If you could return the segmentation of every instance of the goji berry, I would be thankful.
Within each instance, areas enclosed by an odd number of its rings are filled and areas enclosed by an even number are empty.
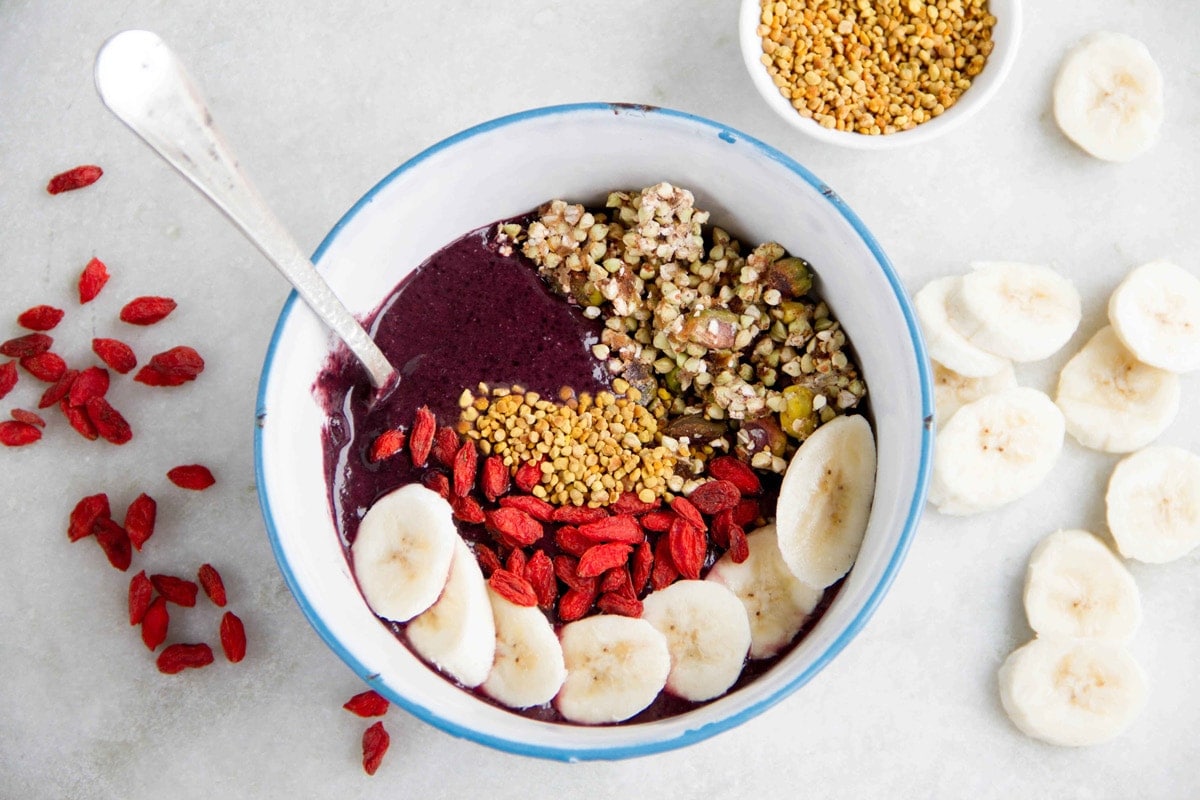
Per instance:
[[[76,370],[68,369],[60,379],[43,393],[38,404],[39,409],[47,408],[63,400],[68,394],[79,373]]]
[[[605,509],[582,506],[565,505],[554,508],[553,521],[578,526],[606,519],[609,515]]]
[[[534,544],[544,536],[543,525],[529,515],[519,509],[502,507],[486,512],[486,523],[489,530],[498,537],[502,544],[512,547],[522,547]]]
[[[70,424],[80,435],[89,440],[94,440],[99,437],[95,427],[82,407],[71,406],[69,398],[65,397],[59,403],[60,409]]]
[[[436,461],[449,468],[453,468],[455,456],[459,450],[461,443],[458,433],[451,427],[444,426],[437,429],[431,449],[431,454]]]
[[[496,570],[503,568],[498,556],[493,549],[484,544],[476,543],[474,547],[476,558],[485,577],[489,576]]]
[[[580,557],[577,572],[582,577],[595,577],[615,567],[622,565],[627,561],[632,549],[631,545],[625,543],[618,542],[594,545],[584,552]]]
[[[210,470],[202,465],[194,464],[177,466],[167,472],[167,476],[170,481],[181,488],[198,491],[206,489],[215,484],[215,479]]]
[[[205,593],[213,604],[219,607],[224,607],[227,602],[226,590],[219,572],[211,564],[203,563],[198,571],[198,580]]]
[[[405,442],[405,435],[403,431],[398,429],[389,429],[377,436],[372,444],[369,458],[370,462],[378,462],[389,458],[397,453],[402,449]]]
[[[758,495],[762,490],[761,481],[753,469],[748,464],[734,456],[728,455],[717,457],[708,462],[707,468],[708,474],[714,478],[731,482],[743,495]]]
[[[513,477],[513,481],[519,490],[525,493],[529,493],[541,482],[543,474],[541,470],[542,459],[536,461],[527,462],[519,466]]]
[[[96,397],[103,397],[107,392],[110,385],[109,373],[104,368],[93,366],[81,371],[72,384],[67,397],[71,406],[79,407],[84,406],[89,399]]]
[[[510,495],[499,499],[499,506],[507,508],[515,508],[523,511],[539,521],[545,523],[553,520],[554,507],[550,503],[531,495]]]
[[[0,365],[0,398],[6,396],[14,387],[18,381],[18,375],[15,361],[8,361]]]
[[[60,323],[64,316],[63,310],[47,305],[37,305],[26,310],[18,316],[17,321],[21,326],[34,331],[47,331],[52,329]]]
[[[733,522],[738,525],[744,527],[753,523],[760,517],[760,510],[759,501],[752,499],[744,499],[732,511]]]
[[[602,594],[609,593],[615,593],[631,598],[636,596],[633,588],[631,575],[627,567],[622,565],[607,570],[601,577],[598,591]]]
[[[510,486],[510,475],[507,467],[499,455],[491,455],[484,460],[481,473],[480,487],[485,497],[491,502],[496,502],[499,498],[508,493]]]
[[[617,501],[612,504],[610,508],[614,513],[623,514],[640,514],[651,511],[660,507],[661,503],[661,498],[656,497],[653,501],[648,503],[641,500],[635,492],[625,492],[618,497]]]
[[[12,420],[0,422],[0,444],[10,447],[24,446],[38,441],[42,436],[41,429],[29,423]]]
[[[139,551],[147,540],[153,535],[156,519],[156,501],[147,494],[141,493],[127,508],[124,521],[124,527],[130,539],[132,545]]]
[[[154,574],[149,577],[155,589],[168,601],[183,607],[195,607],[198,589],[197,585],[192,581],[174,576],[162,574]]]
[[[671,502],[671,508],[680,516],[703,531],[707,528],[698,509],[686,498],[680,496],[675,498]]]
[[[505,569],[501,569],[493,572],[488,579],[488,584],[497,594],[516,605],[529,607],[536,606],[538,601],[537,596],[529,582],[523,577],[515,574]]]
[[[538,600],[538,605],[544,608],[549,608],[553,605],[557,595],[557,585],[555,577],[555,571],[553,563],[544,550],[538,549],[528,558],[523,575],[533,588]]]
[[[525,569],[527,560],[524,551],[518,548],[514,548],[510,553],[505,563],[504,568],[516,575],[524,577]]]
[[[486,517],[484,511],[476,500],[469,496],[463,497],[451,496],[450,500],[454,517],[469,524],[482,524],[486,522]],[[447,491],[449,494],[448,481],[447,483]]]
[[[734,525],[730,528],[729,535],[730,542],[728,551],[734,563],[742,563],[746,561],[749,556],[748,542],[744,531],[742,527],[738,525]]]
[[[716,514],[713,519],[710,531],[710,536],[714,545],[719,548],[728,548],[729,544],[729,532],[733,524],[733,509],[726,509]]]
[[[643,611],[643,603],[637,599],[611,592],[600,595],[596,602],[596,606],[605,613],[637,618],[641,616]]]
[[[701,484],[687,498],[702,514],[713,515],[725,510],[731,509],[737,505],[741,498],[741,494],[737,487],[732,482],[723,480],[714,480]]]
[[[577,589],[571,588],[563,594],[558,603],[558,616],[561,622],[570,622],[580,619],[586,615],[596,601],[596,592],[583,589]]]
[[[49,181],[46,188],[47,192],[53,195],[86,187],[96,182],[103,174],[103,170],[97,165],[81,165],[53,176]]]
[[[436,429],[436,418],[426,405],[416,410],[414,422],[410,431],[409,444],[411,458],[414,466],[424,466],[430,453],[434,440]]]
[[[653,551],[648,541],[643,541],[635,548],[631,558],[630,567],[631,585],[635,595],[640,595],[645,588],[649,579],[653,565]]]
[[[92,343],[92,350],[107,366],[120,374],[126,374],[136,367],[137,363],[136,355],[131,347],[118,340],[110,338],[93,338]]]
[[[675,521],[667,535],[672,561],[682,577],[692,580],[698,579],[706,557],[707,543],[703,532],[687,520],[680,518]]]
[[[141,624],[151,604],[153,588],[143,569],[131,579],[129,590],[129,618],[131,626]]]
[[[178,346],[151,357],[150,361],[136,373],[134,380],[148,386],[161,387],[171,387],[178,386],[195,379],[203,370],[205,365],[203,359],[193,348],[186,346]]]
[[[563,525],[557,529],[554,536],[556,544],[560,550],[577,557],[591,547],[595,542],[582,535],[576,527]]]
[[[125,305],[119,313],[119,319],[127,323],[144,326],[159,322],[171,313],[178,305],[172,298],[152,296],[143,296],[134,299]]]
[[[12,409],[10,413],[15,421],[21,422],[43,428],[45,428],[46,424],[45,420],[39,415],[33,412],[23,409]]]
[[[20,359],[21,366],[34,377],[44,382],[55,383],[67,372],[67,365],[62,357],[52,352],[48,351],[37,355],[25,357]]]
[[[658,532],[667,532],[677,515],[670,511],[660,511],[656,510],[645,514],[639,520],[640,525],[647,531]]]
[[[124,529],[109,517],[98,517],[93,524],[93,534],[112,566],[122,571],[127,570],[131,564],[132,556],[132,547],[128,536]]]
[[[645,536],[636,519],[629,515],[619,515],[578,526],[579,534],[595,543],[608,542],[622,542],[634,544],[644,540]]]
[[[384,716],[388,710],[390,702],[372,689],[352,696],[342,707],[360,717],[367,718]]]
[[[43,333],[36,332],[10,339],[0,344],[0,355],[21,359],[39,355],[49,350],[53,343],[53,338]]]
[[[81,274],[78,284],[80,303],[85,304],[93,300],[99,293],[108,281],[110,277],[105,264],[97,258],[93,257],[87,264]]]
[[[421,478],[422,484],[427,488],[435,492],[445,499],[450,501],[452,496],[449,479],[444,473],[436,471],[430,471],[423,474]]]
[[[362,743],[363,757],[363,768],[366,773],[373,776],[379,767],[390,744],[390,737],[383,725],[382,721],[373,724],[364,731]]]
[[[654,553],[654,562],[650,579],[652,590],[658,591],[672,584],[680,575],[671,558],[669,536],[661,536],[655,544]]]
[[[85,407],[88,416],[100,437],[113,444],[120,445],[127,443],[132,437],[132,431],[130,426],[123,416],[103,397],[94,397],[87,400]]]
[[[232,663],[237,663],[244,659],[246,652],[247,641],[243,623],[239,617],[230,611],[226,611],[222,617],[219,628],[219,637],[223,651],[228,661]]]
[[[148,607],[141,622],[141,636],[145,646],[153,652],[166,638],[169,625],[169,614],[166,604],[166,599],[160,596],[155,598]]]
[[[111,516],[109,501],[106,492],[85,497],[78,502],[70,514],[68,528],[68,535],[69,541],[74,542],[91,534],[95,523],[99,518]]]
[[[459,449],[454,458],[453,469],[453,485],[454,493],[460,497],[464,497],[468,495],[474,486],[477,472],[477,462],[478,454],[474,442],[468,439]]]
[[[570,588],[595,593],[597,589],[598,578],[586,578],[578,575],[578,560],[569,556],[560,555],[553,558],[555,576]]]
[[[156,662],[159,671],[165,674],[176,674],[188,668],[200,668],[213,663],[214,657],[210,646],[204,643],[192,644],[185,644],[178,643],[167,646],[159,655]]]

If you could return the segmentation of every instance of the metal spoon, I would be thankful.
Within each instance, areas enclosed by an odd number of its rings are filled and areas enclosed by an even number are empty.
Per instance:
[[[342,339],[369,372],[372,383],[380,390],[394,383],[398,373],[365,330],[340,301],[240,169],[238,162],[215,126],[207,105],[177,57],[155,33],[130,29],[111,37],[97,54],[94,73],[98,92],[105,105],[121,120],[224,213],[285,277],[320,319]]]

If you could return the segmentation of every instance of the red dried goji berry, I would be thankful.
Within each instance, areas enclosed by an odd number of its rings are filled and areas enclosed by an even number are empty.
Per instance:
[[[660,511],[656,510],[645,514],[639,520],[640,525],[647,531],[660,532],[665,532],[669,530],[671,524],[677,515],[669,511]]]
[[[149,362],[136,373],[134,380],[148,386],[163,387],[174,387],[195,379],[204,369],[204,360],[193,348],[186,346],[178,346],[152,356]]]
[[[26,310],[18,316],[17,321],[21,326],[34,331],[47,331],[52,329],[60,323],[64,316],[63,310],[47,305],[37,305]]]
[[[560,550],[577,557],[591,547],[595,542],[582,535],[576,527],[563,525],[557,529],[554,536],[556,544]]]
[[[10,339],[0,344],[0,355],[21,359],[39,355],[49,350],[53,343],[53,338],[43,333],[32,333]]]
[[[453,471],[453,485],[454,493],[461,497],[467,496],[474,486],[477,472],[477,462],[478,454],[473,440],[467,440],[459,449],[454,458]]]
[[[489,585],[497,594],[516,605],[530,607],[537,605],[537,596],[532,587],[526,579],[505,569],[501,569],[493,572],[487,581]]]
[[[543,474],[541,470],[542,459],[537,461],[527,462],[519,466],[514,475],[513,481],[519,490],[525,493],[529,493],[541,482]]]
[[[21,366],[34,377],[44,382],[55,383],[62,378],[67,371],[67,365],[62,357],[52,352],[48,351],[39,355],[25,357],[20,359]]]
[[[0,365],[0,398],[5,397],[14,387],[18,381],[18,375],[15,361],[8,361]]]
[[[127,443],[132,437],[132,431],[130,425],[120,413],[108,403],[104,397],[94,397],[87,400],[85,407],[87,415],[100,437],[113,444],[120,445]]]
[[[368,690],[355,695],[344,704],[343,708],[360,717],[367,718],[384,716],[390,705],[389,701],[373,690]]]
[[[76,370],[68,369],[60,379],[43,393],[38,404],[39,409],[47,408],[63,400],[68,394],[79,373]]]
[[[124,527],[133,546],[140,552],[143,545],[152,535],[154,531],[156,518],[156,501],[147,494],[141,493],[127,508],[124,521]]]
[[[656,497],[652,502],[648,503],[641,500],[635,492],[625,492],[618,497],[617,501],[610,506],[610,510],[619,514],[640,514],[651,511],[660,507],[661,503],[661,498]]]
[[[692,580],[698,579],[706,557],[707,543],[703,532],[687,520],[680,518],[675,521],[667,535],[672,561],[682,577]]]
[[[169,614],[166,604],[166,599],[160,596],[154,599],[147,609],[141,622],[141,636],[145,646],[153,652],[166,638],[169,625]]]
[[[67,398],[71,406],[78,407],[84,406],[89,399],[96,397],[103,397],[107,392],[110,385],[109,373],[104,368],[93,366],[81,371],[71,386]]]
[[[21,422],[43,428],[45,428],[46,424],[45,420],[39,415],[34,412],[19,408],[11,410],[10,414],[15,421]]]
[[[87,264],[81,274],[78,284],[80,303],[85,304],[93,300],[99,293],[108,281],[110,276],[104,263],[94,256]]]
[[[554,508],[553,521],[578,526],[606,519],[609,515],[605,509],[582,506],[565,505]]]
[[[210,470],[202,465],[194,464],[177,466],[167,472],[167,476],[170,481],[181,488],[199,491],[206,489],[215,484],[215,479]]]
[[[461,441],[457,432],[451,427],[444,426],[437,429],[435,435],[431,450],[432,457],[446,467],[453,468],[455,457],[461,445]]]
[[[177,307],[177,303],[172,298],[153,296],[144,296],[133,299],[123,307],[119,313],[119,319],[127,323],[144,326],[159,322],[167,316]]]
[[[680,496],[673,499],[671,505],[672,510],[689,522],[702,530],[706,530],[706,526],[702,517],[698,509],[686,498]]]
[[[599,593],[615,593],[632,598],[636,596],[633,588],[631,575],[627,567],[619,566],[607,570],[601,577],[599,588]]]
[[[132,556],[132,547],[128,536],[124,528],[108,517],[98,517],[93,524],[93,534],[112,566],[122,571],[127,570],[131,564]]]
[[[618,515],[579,526],[578,530],[581,535],[595,543],[606,542],[622,542],[634,544],[644,540],[645,536],[636,519],[630,515]]]
[[[89,440],[94,440],[99,437],[95,427],[82,407],[71,406],[68,398],[64,397],[59,404],[60,409],[70,424],[80,435]]]
[[[526,555],[520,548],[514,548],[510,553],[506,561],[504,568],[517,575],[524,577],[526,562]]]
[[[398,429],[389,429],[377,436],[372,444],[369,458],[370,462],[378,462],[389,458],[397,453],[402,449],[405,442],[405,435],[403,431]]]
[[[137,363],[136,356],[132,348],[119,340],[108,338],[93,338],[92,343],[92,350],[107,366],[120,374],[126,374],[136,367]]]
[[[450,501],[452,497],[449,478],[444,473],[437,471],[430,471],[423,474],[421,478],[422,484],[427,488],[435,492],[448,501]]]
[[[653,565],[653,552],[649,542],[643,541],[635,548],[631,558],[630,568],[631,584],[635,595],[640,595],[645,588],[649,579]]]
[[[736,506],[741,498],[741,494],[737,487],[731,482],[723,480],[714,480],[699,485],[687,498],[702,514],[713,515]]]
[[[759,501],[752,499],[744,499],[732,511],[732,518],[734,523],[744,527],[753,523],[760,517],[760,510]]]
[[[111,516],[109,501],[105,492],[85,497],[78,502],[70,514],[68,528],[68,535],[69,541],[74,542],[91,534],[95,523],[99,518]]]
[[[594,594],[597,590],[598,578],[587,578],[577,575],[578,563],[577,559],[564,555],[554,557],[553,563],[556,577],[570,588],[590,592]]]
[[[433,444],[436,430],[436,418],[426,405],[416,410],[414,422],[410,431],[409,443],[410,453],[414,466],[424,466],[427,460]]]
[[[679,577],[679,573],[671,559],[669,536],[661,536],[655,544],[654,553],[654,562],[650,578],[652,590],[657,591],[670,585]]]
[[[727,455],[712,459],[707,466],[708,474],[714,478],[728,481],[735,485],[739,492],[746,495],[758,495],[762,490],[761,481],[753,469],[747,464],[736,457]]]
[[[156,662],[159,671],[165,674],[176,674],[188,668],[200,668],[213,663],[214,657],[210,646],[204,643],[192,644],[185,644],[178,643],[167,646],[159,655]]]
[[[719,548],[728,548],[729,544],[729,532],[734,524],[733,519],[733,509],[726,509],[715,515],[710,528],[710,537],[714,545]]]
[[[244,659],[246,652],[247,641],[243,623],[239,617],[230,611],[226,611],[222,617],[219,628],[219,637],[223,651],[228,661],[232,663],[237,663]]]
[[[526,513],[541,522],[551,522],[553,518],[554,506],[547,502],[531,495],[510,495],[499,499],[499,506],[507,508],[516,508]]]
[[[143,570],[131,578],[128,601],[130,625],[137,625],[142,622],[151,603],[154,588]]]
[[[576,589],[572,588],[565,592],[558,602],[558,618],[565,623],[580,619],[586,615],[596,601],[596,592],[582,589]]]
[[[482,524],[486,522],[486,517],[484,511],[476,500],[469,496],[463,497],[451,496],[450,500],[454,517],[469,524]],[[447,480],[446,490],[449,494],[449,485]]]
[[[549,608],[553,605],[557,595],[557,586],[554,567],[553,563],[544,550],[538,549],[528,558],[523,575],[533,588],[538,600],[538,605],[544,608]]]
[[[598,576],[612,568],[625,564],[632,550],[631,544],[619,542],[594,545],[587,550],[580,556],[577,572],[581,577],[593,577]]]
[[[511,547],[522,547],[534,544],[544,536],[542,524],[529,515],[519,509],[503,507],[485,512],[487,528],[500,539],[501,543]]]
[[[749,556],[748,542],[744,531],[742,527],[738,525],[734,525],[730,528],[729,535],[730,542],[728,551],[734,563],[742,563],[746,561]]]
[[[499,498],[508,493],[510,486],[510,477],[508,469],[499,455],[493,455],[486,458],[483,463],[481,473],[480,487],[485,497],[491,502],[496,502]]]
[[[486,577],[496,570],[503,568],[499,558],[495,551],[491,548],[484,544],[476,543],[474,546],[474,551],[478,562],[482,571]]]
[[[219,572],[211,564],[203,563],[198,571],[198,582],[212,603],[219,607],[224,607],[227,602],[226,590]]]
[[[598,608],[605,613],[637,618],[641,616],[643,611],[643,605],[641,601],[618,593],[608,593],[600,595],[596,602]]]
[[[103,174],[103,170],[97,165],[81,165],[56,175],[49,180],[46,188],[47,192],[53,195],[86,187],[96,182]]]
[[[38,441],[42,436],[41,429],[29,423],[12,420],[0,422],[0,444],[10,447],[24,446]]]
[[[156,590],[168,601],[183,607],[195,607],[198,589],[197,585],[192,581],[174,576],[162,574],[152,574],[150,579]]]
[[[362,743],[363,757],[363,768],[366,773],[373,776],[379,767],[390,744],[390,737],[383,725],[382,721],[373,724],[364,731]]]

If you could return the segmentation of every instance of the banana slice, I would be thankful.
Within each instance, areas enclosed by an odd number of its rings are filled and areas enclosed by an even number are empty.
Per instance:
[[[1200,369],[1200,279],[1171,262],[1160,260],[1142,265],[1130,272],[1109,298],[1108,317],[1119,339],[1140,362],[1178,373]]]
[[[944,514],[963,515],[992,510],[1026,495],[1038,486],[1054,466],[1062,449],[1064,434],[1063,414],[1044,393],[1026,387],[1018,387],[986,396],[961,407],[938,433],[935,441],[933,473],[928,498]]]
[[[480,687],[487,695],[509,707],[518,709],[545,704],[557,694],[566,676],[563,650],[553,628],[543,612],[536,606],[520,606],[512,603],[488,588],[496,629],[495,658],[490,673]]]
[[[1166,563],[1187,554],[1200,544],[1200,456],[1177,447],[1153,446],[1130,455],[1117,464],[1109,481],[1106,497],[1106,511],[1108,526],[1122,555],[1148,563]]]
[[[821,599],[824,591],[804,583],[794,576],[783,559],[776,534],[776,525],[768,525],[747,535],[749,555],[743,563],[735,563],[728,553],[715,563],[705,578],[723,585],[735,594],[742,603],[748,616],[751,638],[749,657],[754,660],[773,656],[792,641]]]
[[[464,686],[476,687],[486,679],[493,666],[496,643],[496,632],[492,608],[484,578],[474,554],[460,537],[454,542],[454,552],[447,581],[439,599],[427,610],[411,620],[405,629],[409,642],[418,654]]]
[[[561,630],[561,642],[567,670],[567,677],[555,700],[555,707],[567,720],[589,724],[617,722],[630,718],[648,706],[664,687],[672,664],[665,637],[646,620],[607,614],[601,614],[567,624]]]
[[[708,700],[726,692],[740,676],[750,645],[751,635],[747,613],[739,598],[723,585],[713,581],[681,580],[644,598],[643,618],[666,638],[672,664],[666,682],[666,691],[693,702]]]
[[[1018,386],[1012,363],[1006,361],[1004,367],[994,375],[982,377],[969,377],[959,374],[939,363],[933,363],[933,376],[936,420],[939,428],[954,415],[959,408],[984,396]]]
[[[451,507],[441,496],[419,484],[408,484],[386,495],[375,502],[363,518],[351,548],[352,565],[360,590],[373,612],[384,619],[404,622],[426,610],[437,600],[446,582],[456,541],[460,538],[453,520]]]
[[[946,297],[946,310],[951,325],[973,345],[996,356],[1018,362],[1037,361],[1052,355],[1070,339],[1081,319],[1081,299],[1071,281],[1047,266],[1011,262],[981,262],[972,265],[972,269]]]
[[[1097,32],[1087,37],[1068,52],[1060,67],[1053,90],[1055,119],[1065,135],[1090,154],[1103,160],[1125,163],[1153,146],[1163,121],[1163,80],[1160,70],[1143,44],[1130,36],[1106,32]]]
[[[986,377],[1002,371],[1007,361],[1000,357],[984,351],[972,344],[952,326],[947,311],[947,296],[956,290],[962,279],[958,275],[931,280],[914,297],[914,306],[923,331],[927,350],[932,360],[961,375],[969,377]]]
[[[1141,604],[1137,586],[1128,570],[1109,548],[1089,532],[1082,530],[1060,530],[1046,537],[1033,551],[1027,570],[1024,592],[1024,604],[1031,628],[1041,637],[1090,638],[1119,643],[1129,642],[1141,622]]]
[[[1056,401],[1066,420],[1067,431],[1084,446],[1107,452],[1119,453],[1130,452],[1146,446],[1165,431],[1177,414],[1180,398],[1179,375],[1142,363],[1122,344],[1111,326],[1106,326],[1099,331],[1069,360],[1060,373]]]
[[[1133,658],[1122,646],[1092,639],[1037,638],[1012,653],[999,670],[999,686],[1002,705],[1014,724],[1027,735],[1055,745],[1082,746],[1098,744],[1114,738],[1129,726],[1144,706],[1147,693],[1145,673]]]
[[[838,416],[821,426],[802,444],[793,457],[781,484],[776,512],[776,525],[780,551],[790,571],[802,581],[817,588],[828,587],[846,574],[854,563],[867,527],[875,488],[876,454],[873,433],[864,416]]]

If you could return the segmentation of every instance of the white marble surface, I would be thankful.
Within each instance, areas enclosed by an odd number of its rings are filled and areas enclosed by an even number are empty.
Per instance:
[[[287,287],[231,228],[101,108],[91,85],[91,58],[106,36],[131,26],[156,30],[189,62],[249,172],[305,247],[312,248],[349,205],[392,167],[448,134],[504,113],[551,103],[605,99],[661,104],[717,119],[783,148],[832,185],[878,235],[910,289],[981,257],[1048,262],[1072,276],[1083,294],[1086,317],[1069,350],[1101,325],[1107,294],[1128,268],[1164,256],[1200,273],[1200,83],[1190,39],[1200,22],[1200,7],[1187,0],[1096,0],[1090,3],[1028,2],[1020,60],[997,98],[961,130],[920,148],[869,155],[811,144],[771,115],[752,89],[736,50],[734,0],[336,4],[305,2],[7,2],[0,4],[0,122],[1,317],[45,301],[68,309],[57,350],[82,363],[92,336],[116,333],[145,355],[182,342],[198,347],[210,364],[199,382],[174,392],[149,392],[121,379],[111,394],[137,431],[125,448],[85,444],[56,417],[38,445],[0,454],[0,798],[612,796],[1197,797],[1195,729],[1200,725],[1200,553],[1165,566],[1133,565],[1147,617],[1132,647],[1153,681],[1149,705],[1134,727],[1112,744],[1078,751],[1048,747],[1017,734],[1000,709],[993,675],[1005,654],[1030,636],[1017,599],[1025,561],[1035,541],[1058,526],[1103,531],[1102,487],[1115,460],[1069,443],[1053,479],[1019,505],[963,521],[928,513],[893,590],[859,638],[806,688],[750,723],[694,747],[632,762],[568,765],[518,758],[455,739],[394,710],[387,716],[394,747],[374,779],[361,774],[358,742],[365,724],[339,708],[361,685],[309,628],[276,571],[257,507],[251,453],[254,395],[262,355]],[[92,543],[67,544],[65,517],[79,495],[107,490],[119,512],[143,489],[160,499],[159,529],[134,568],[190,571],[207,559],[220,567],[251,640],[247,660],[174,677],[161,676],[125,618],[126,576],[111,570]],[[1058,132],[1049,113],[1049,89],[1059,56],[1079,36],[1097,29],[1125,30],[1147,42],[1166,74],[1167,121],[1158,147],[1127,166],[1100,163],[1076,150]],[[180,310],[159,326],[133,331],[114,320],[125,298],[158,292],[179,298]],[[86,191],[49,198],[42,187],[60,169],[94,161],[107,170],[101,183]],[[72,298],[74,278],[92,254],[108,262],[114,277],[98,301],[81,309]],[[1163,440],[1197,449],[1200,384],[1184,377],[1184,408]],[[165,469],[197,460],[212,466],[220,483],[200,495],[167,484]],[[179,635],[213,640],[218,614],[204,604],[178,617]],[[1022,382],[1049,390],[1067,351],[1019,373]],[[25,376],[2,407],[33,406],[40,389]]]

